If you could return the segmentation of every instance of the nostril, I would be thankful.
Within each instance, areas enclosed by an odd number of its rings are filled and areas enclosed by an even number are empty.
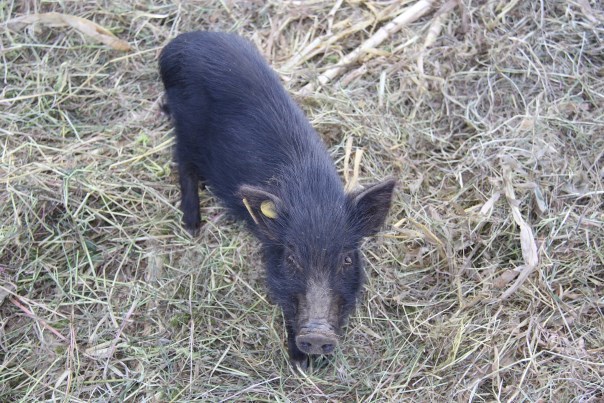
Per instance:
[[[307,351],[311,349],[312,345],[311,343],[307,342],[300,342],[299,344],[299,348],[304,351]]]
[[[330,354],[334,351],[335,347],[335,345],[333,344],[325,344],[321,347],[324,354]]]

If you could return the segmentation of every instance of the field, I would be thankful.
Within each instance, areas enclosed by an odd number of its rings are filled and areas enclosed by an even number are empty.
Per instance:
[[[25,0],[0,3],[0,401],[140,402],[203,401],[459,401],[604,402],[604,8],[601,0],[375,1],[47,1]],[[234,31],[252,40],[272,64],[326,143],[342,177],[350,187],[368,185],[391,175],[399,179],[393,206],[383,231],[365,242],[367,285],[335,356],[313,360],[308,371],[301,374],[288,365],[282,314],[267,298],[258,244],[240,223],[233,222],[209,191],[201,191],[203,228],[194,239],[182,227],[171,123],[161,111],[162,88],[157,69],[158,52],[174,35],[196,29]],[[122,43],[101,43],[97,35],[48,18],[48,11],[85,18],[112,32]]]

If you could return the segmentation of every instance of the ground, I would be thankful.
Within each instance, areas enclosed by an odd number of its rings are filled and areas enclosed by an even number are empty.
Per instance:
[[[395,17],[427,1],[102,1],[27,1],[4,1],[0,6],[0,72],[2,76],[0,103],[0,401],[140,401],[157,402],[203,400],[331,401],[603,401],[604,393],[604,17],[601,1],[437,1],[405,23]],[[162,89],[157,70],[157,53],[174,35],[196,29],[234,31],[252,40],[272,64],[328,146],[343,179],[363,186],[392,175],[399,180],[392,210],[383,231],[365,243],[367,286],[336,354],[329,360],[315,359],[307,372],[298,373],[288,365],[281,312],[267,298],[257,243],[241,225],[230,220],[210,192],[202,191],[203,228],[198,238],[191,238],[182,227],[170,121],[160,112]],[[52,11],[82,17],[101,25],[130,46],[121,51],[73,28],[39,22],[15,23],[17,17]],[[345,66],[327,79],[319,77],[343,60]],[[357,181],[352,168],[356,151],[362,150]]]

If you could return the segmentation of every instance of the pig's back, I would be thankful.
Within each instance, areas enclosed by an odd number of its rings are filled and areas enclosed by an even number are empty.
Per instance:
[[[246,216],[235,196],[241,184],[260,186],[278,193],[281,180],[307,181],[318,175],[340,189],[341,183],[324,146],[300,109],[285,91],[277,76],[252,44],[243,38],[232,34],[212,32],[191,32],[178,36],[164,48],[160,57],[160,71],[166,90],[168,108],[176,126],[177,142],[177,156],[179,163],[193,163],[216,195],[232,208]]]

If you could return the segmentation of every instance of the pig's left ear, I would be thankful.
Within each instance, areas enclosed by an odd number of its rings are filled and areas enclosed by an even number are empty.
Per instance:
[[[259,231],[271,238],[275,238],[279,215],[282,214],[281,207],[281,201],[277,196],[263,190],[254,186],[242,185],[239,189],[238,195],[255,225]]]
[[[363,190],[349,195],[351,204],[352,220],[351,224],[359,233],[363,237],[374,235],[380,228],[385,220],[391,204],[392,194],[397,181],[391,178]]]

